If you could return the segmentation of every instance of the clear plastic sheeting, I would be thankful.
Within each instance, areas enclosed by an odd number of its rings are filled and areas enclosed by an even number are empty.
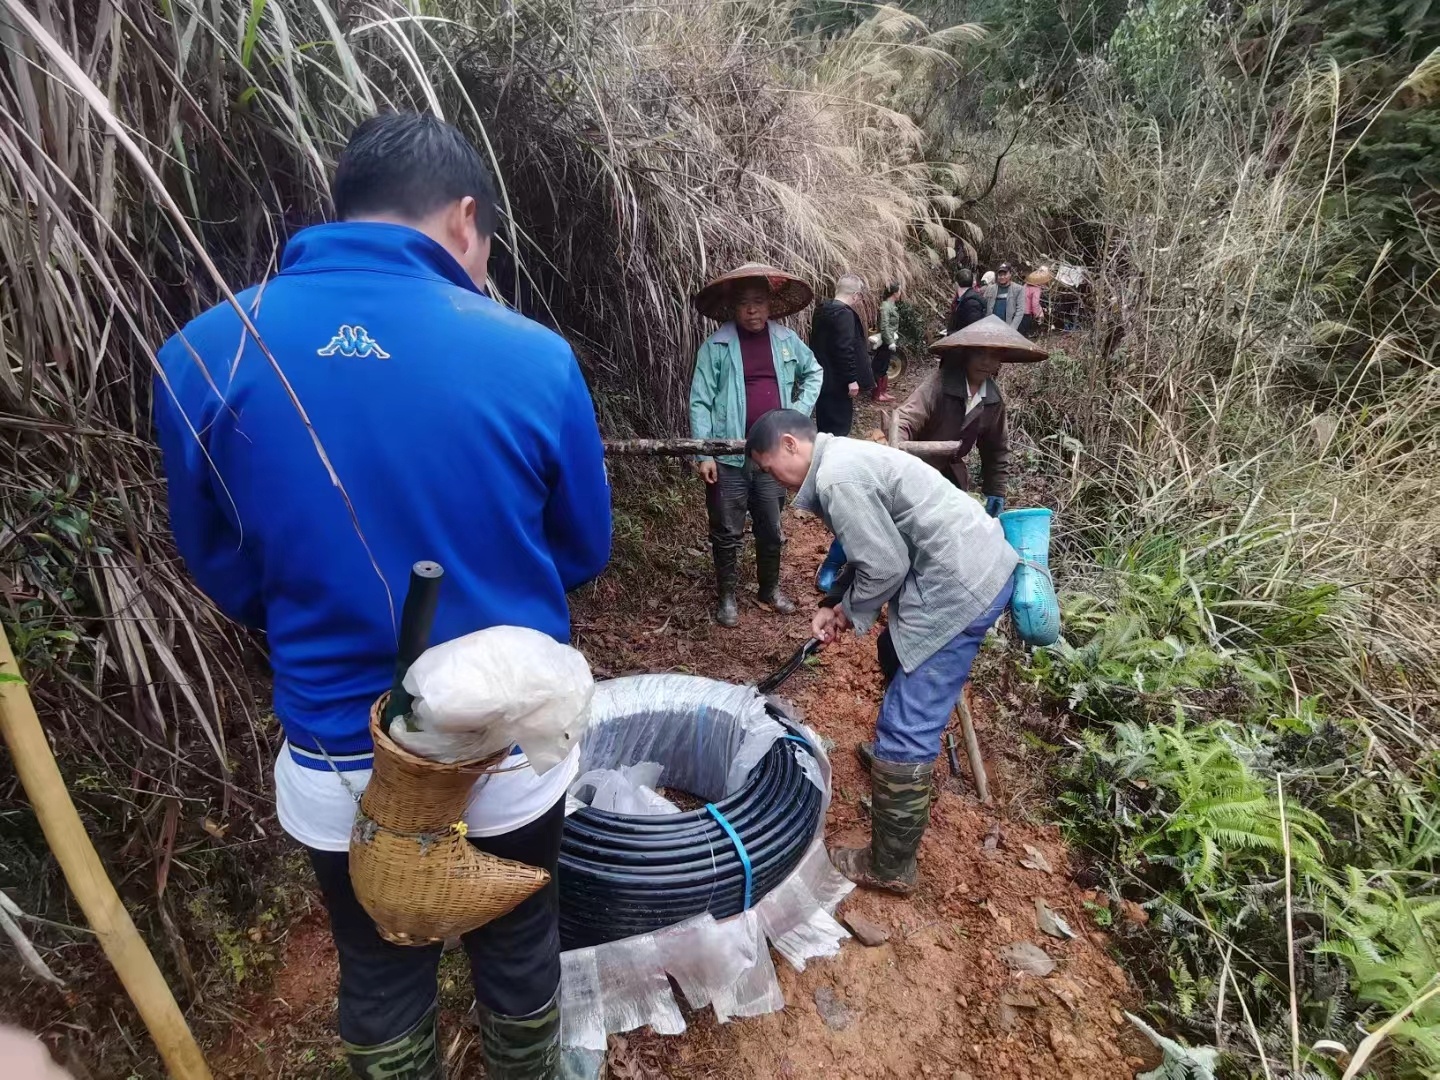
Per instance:
[[[833,917],[834,908],[855,887],[830,865],[822,841],[818,836],[795,871],[750,910],[719,922],[706,914],[657,932],[562,953],[562,1045],[603,1051],[607,1036],[650,1025],[659,1034],[680,1034],[686,1027],[670,985],[673,978],[691,1009],[712,1007],[719,1021],[780,1011],[785,1003],[769,948],[774,947],[796,970],[803,970],[809,960],[835,955],[849,934]]]
[[[657,791],[663,768],[659,763],[646,761],[613,769],[597,769],[584,772],[570,785],[569,796],[577,802],[598,809],[622,814],[647,815],[680,813],[680,808]]]
[[[785,727],[765,711],[765,699],[753,688],[682,674],[657,674],[625,677],[598,683],[591,705],[591,721],[582,738],[581,772],[616,768],[641,762],[660,762],[666,785],[714,802],[739,787],[776,739],[787,734]]]

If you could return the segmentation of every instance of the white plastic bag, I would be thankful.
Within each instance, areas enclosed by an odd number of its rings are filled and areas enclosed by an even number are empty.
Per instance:
[[[452,762],[484,758],[518,743],[536,774],[543,774],[566,757],[577,744],[588,722],[594,682],[584,655],[540,632],[527,628],[503,626],[482,630],[429,648],[416,660],[407,673],[403,683],[414,699],[410,720],[418,730],[407,730],[397,720],[389,734],[406,750],[437,761]]]
[[[663,768],[658,762],[641,762],[616,769],[599,769],[589,771],[579,776],[570,786],[569,793],[592,808],[621,814],[652,815],[680,813],[679,807],[656,791]]]

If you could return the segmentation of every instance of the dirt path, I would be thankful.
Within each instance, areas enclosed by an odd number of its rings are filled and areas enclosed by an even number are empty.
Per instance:
[[[878,948],[847,942],[837,958],[814,961],[803,974],[778,964],[788,1007],[780,1014],[717,1025],[708,1011],[686,1016],[691,1030],[679,1038],[640,1032],[614,1039],[609,1062],[616,1077],[727,1080],[836,1077],[1051,1078],[1107,1080],[1130,1075],[1150,1056],[1120,1015],[1136,1002],[1085,902],[1098,899],[1071,882],[1067,854],[1056,830],[1029,820],[1038,779],[1003,708],[1009,692],[1000,650],[990,646],[977,669],[974,708],[997,802],[994,810],[979,806],[967,775],[954,780],[942,763],[940,792],[921,854],[921,888],[906,900],[856,891],[839,913],[865,917],[889,935]],[[575,604],[575,638],[600,676],[678,670],[734,681],[754,681],[778,665],[805,637],[817,598],[811,579],[829,541],[820,523],[788,514],[784,584],[802,611],[786,619],[755,603],[753,571],[746,571],[741,625],[724,631],[709,619],[713,596],[698,482],[694,487],[637,493],[616,512],[621,561]],[[229,1038],[218,1054],[217,1075],[252,1078],[340,1076],[338,1051],[332,1035],[335,970],[323,916],[315,911],[288,929],[274,986],[237,1012]],[[872,734],[881,683],[873,637],[838,642],[783,689],[814,728],[834,741],[834,796],[826,831],[832,841],[862,841],[868,828],[860,800],[869,787],[851,747]],[[452,1076],[475,1075],[479,1049],[461,1021],[467,1004],[464,967],[448,958],[441,975]],[[1003,948],[1028,942],[1055,963],[1050,977],[1015,974],[1001,957]],[[1078,933],[1074,940],[1054,939],[1037,926],[1037,899]],[[816,996],[839,1005],[822,1018]],[[874,423],[867,407],[856,434]]]

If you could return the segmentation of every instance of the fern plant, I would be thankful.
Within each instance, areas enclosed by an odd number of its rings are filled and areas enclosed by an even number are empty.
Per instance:
[[[1372,1007],[1376,1023],[1408,1007],[1440,983],[1440,895],[1409,896],[1394,877],[1375,879],[1350,866],[1343,882],[1325,881],[1330,938],[1319,951],[1345,959],[1352,972],[1352,986],[1359,999]],[[1433,1077],[1440,1069],[1440,995],[1424,1003],[1394,1029],[1392,1037],[1407,1049],[1407,1077]],[[1428,883],[1432,889],[1438,882],[1432,877]]]

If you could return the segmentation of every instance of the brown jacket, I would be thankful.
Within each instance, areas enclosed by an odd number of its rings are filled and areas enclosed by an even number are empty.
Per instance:
[[[952,481],[963,490],[969,490],[970,480],[965,458],[978,443],[980,451],[982,492],[986,495],[1005,497],[1010,461],[1005,405],[994,380],[984,383],[982,403],[967,416],[965,411],[968,389],[963,374],[937,371],[927,377],[911,394],[899,411],[899,438],[903,441],[959,441],[959,452],[945,462],[931,462],[944,471],[947,464]]]

